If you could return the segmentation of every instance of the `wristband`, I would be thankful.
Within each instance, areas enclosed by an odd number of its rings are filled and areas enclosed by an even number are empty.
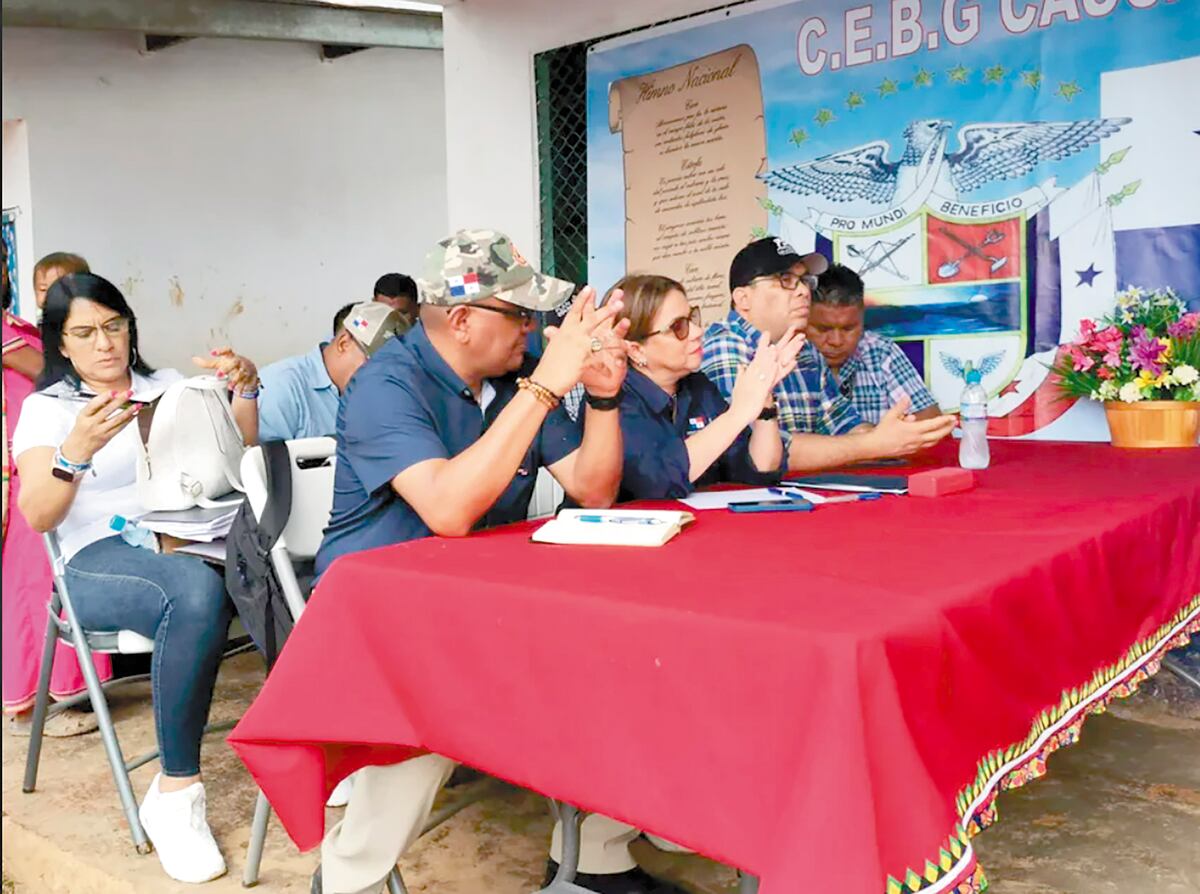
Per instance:
[[[757,417],[758,420],[769,421],[777,419],[778,415],[778,411],[777,407],[774,406],[762,409]]]
[[[585,391],[585,399],[588,406],[596,410],[605,411],[617,409],[622,401],[623,391],[618,391],[616,395],[609,397],[603,397],[597,396]]]

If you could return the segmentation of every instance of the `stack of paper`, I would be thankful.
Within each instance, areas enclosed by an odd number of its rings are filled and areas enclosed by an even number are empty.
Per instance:
[[[170,535],[183,540],[209,542],[225,537],[228,533],[240,507],[240,502],[236,505],[213,508],[196,507],[186,510],[153,512],[138,520],[139,525],[157,533]]]
[[[223,564],[226,560],[227,546],[225,539],[218,539],[210,542],[189,543],[176,547],[174,552],[180,554],[195,555],[209,561]]]
[[[535,542],[578,545],[661,546],[681,531],[683,527],[696,519],[691,513],[681,511],[564,509],[553,519],[534,532],[531,539]]]

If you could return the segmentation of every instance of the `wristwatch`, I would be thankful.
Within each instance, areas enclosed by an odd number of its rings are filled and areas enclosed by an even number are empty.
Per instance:
[[[778,411],[776,406],[771,406],[761,410],[757,418],[758,420],[767,421],[778,419]]]
[[[66,459],[59,448],[54,453],[51,475],[59,479],[71,483],[91,468],[91,463],[75,463]]]
[[[622,400],[623,391],[619,391],[616,395],[609,397],[603,397],[597,396],[585,391],[585,398],[588,406],[594,409],[604,411],[616,409],[618,408]]]

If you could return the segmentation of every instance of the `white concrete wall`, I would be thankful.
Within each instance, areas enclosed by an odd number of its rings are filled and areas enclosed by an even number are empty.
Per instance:
[[[5,28],[3,32],[3,118],[23,118],[28,127],[34,230],[31,254],[62,250],[83,253],[95,270],[122,286],[139,316],[145,355],[156,364],[183,367],[191,355],[226,341],[262,363],[306,350],[328,333],[333,313],[345,301],[367,297],[379,273],[414,270],[429,245],[447,233],[446,215],[442,54],[430,51],[373,49],[324,64],[311,44],[196,39],[148,56],[138,55],[133,34]]]
[[[720,6],[716,0],[568,0],[465,0],[447,3],[444,13],[445,83],[447,124],[447,183],[450,228],[469,226],[493,227],[506,231],[526,256],[532,259],[540,257],[535,103],[532,58],[537,52]]]

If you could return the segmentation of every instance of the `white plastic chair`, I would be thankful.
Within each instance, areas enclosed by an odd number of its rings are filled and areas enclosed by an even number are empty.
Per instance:
[[[286,524],[270,552],[270,558],[293,621],[297,621],[303,612],[307,596],[296,575],[296,563],[314,559],[332,508],[336,442],[332,437],[320,437],[287,441],[291,479],[291,506]],[[262,447],[252,447],[243,454],[240,471],[247,498],[256,518],[260,518],[267,503],[269,489]],[[257,885],[271,808],[269,802],[260,789],[256,802],[243,877],[243,887]]]
[[[538,470],[534,493],[526,517],[530,519],[536,519],[553,516],[565,497],[565,492],[559,483],[544,467]]]
[[[271,550],[271,559],[294,622],[301,616],[307,596],[297,578],[295,566],[297,562],[312,561],[319,547],[332,509],[336,443],[330,436],[287,441],[290,458],[291,482],[291,508],[284,528]],[[256,517],[260,518],[268,498],[268,484],[261,446],[246,450],[241,462],[241,476],[247,499]]]

